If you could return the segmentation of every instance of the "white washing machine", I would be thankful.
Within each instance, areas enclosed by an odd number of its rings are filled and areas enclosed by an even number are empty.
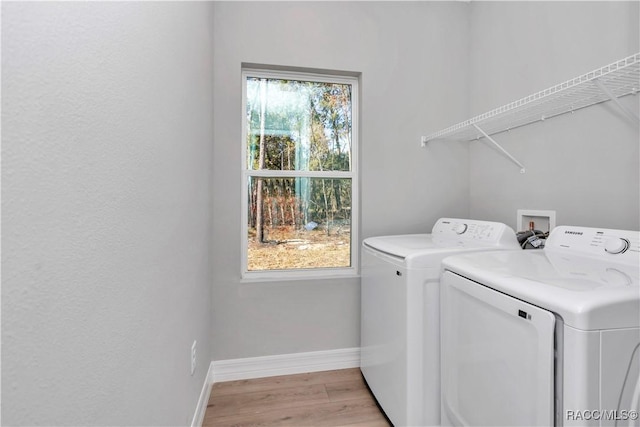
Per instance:
[[[440,424],[439,339],[439,280],[441,259],[452,254],[475,251],[505,249],[521,250],[513,230],[501,223],[460,219],[441,218],[435,223],[431,234],[424,234],[372,237],[363,240],[361,295],[361,369],[369,387],[387,416],[396,427],[434,425]]]
[[[563,226],[552,231],[543,250],[500,252],[454,256],[444,260],[441,292],[442,410],[443,425],[482,426],[553,426],[621,426],[638,425],[638,405],[640,398],[640,232]]]

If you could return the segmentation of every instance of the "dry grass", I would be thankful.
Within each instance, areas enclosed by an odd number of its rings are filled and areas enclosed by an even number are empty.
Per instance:
[[[250,271],[289,269],[350,267],[350,232],[333,232],[333,229],[328,236],[325,229],[316,229],[311,231],[301,230],[295,230],[291,227],[267,228],[265,235],[266,243],[256,243],[255,238],[255,230],[250,231],[248,246],[248,267]]]

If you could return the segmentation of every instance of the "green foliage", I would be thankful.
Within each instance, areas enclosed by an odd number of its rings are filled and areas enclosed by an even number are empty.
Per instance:
[[[266,140],[265,153],[267,159],[271,159],[270,163],[265,164],[265,169],[277,170],[346,171],[350,170],[351,144],[351,86],[346,84],[279,80],[266,80],[266,100],[262,100],[259,87],[260,79],[247,79],[247,150],[248,166],[252,169],[259,169],[258,161],[260,148],[261,122],[261,102],[266,102],[264,135]]]

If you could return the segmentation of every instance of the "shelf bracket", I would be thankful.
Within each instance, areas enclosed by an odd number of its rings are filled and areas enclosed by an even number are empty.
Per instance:
[[[613,101],[621,110],[631,118],[636,121],[640,121],[640,117],[620,102],[618,98],[598,79],[594,79],[593,81],[595,85]]]
[[[514,163],[520,167],[520,173],[525,173],[525,168],[523,164],[516,159],[502,147],[502,146],[486,133],[478,126],[474,123],[473,125],[486,139],[492,143],[505,155]]]

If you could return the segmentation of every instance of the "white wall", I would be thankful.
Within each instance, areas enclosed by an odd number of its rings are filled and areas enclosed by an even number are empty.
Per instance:
[[[2,396],[3,425],[139,425],[184,424],[191,415],[210,360],[354,347],[359,345],[359,279],[240,284],[240,220],[241,62],[361,72],[361,236],[427,231],[438,217],[446,215],[505,221],[514,227],[516,208],[557,209],[559,223],[639,228],[638,128],[608,104],[516,131],[500,141],[527,165],[527,175],[486,145],[432,142],[425,150],[418,145],[421,136],[638,51],[638,2],[425,2],[9,3],[2,3]],[[189,347],[197,338],[200,363],[193,378],[188,373]],[[638,96],[623,101],[638,111]]]
[[[527,172],[521,176],[518,167],[484,143],[471,143],[470,160],[470,212],[472,217],[502,221],[516,227],[516,209],[556,209],[558,224],[630,229],[640,229],[639,131],[637,121],[630,120],[610,102],[605,105],[597,106],[496,136],[497,140],[513,155],[525,165]],[[638,52],[640,43],[639,24],[639,2],[471,2],[471,79],[470,116],[476,115],[549,87]],[[639,95],[623,98],[624,103],[638,113]]]
[[[241,111],[241,66],[242,62],[361,72],[361,238],[376,234],[428,231],[437,218],[444,215],[468,216],[468,145],[433,143],[427,149],[420,148],[420,136],[466,116],[468,91],[468,4],[459,2],[220,2],[214,5],[214,114],[216,125],[214,133],[214,269],[212,340],[214,360],[354,347],[359,346],[360,293],[359,279],[285,282],[279,283],[240,283]]]
[[[210,360],[210,284],[212,121],[211,5],[206,3],[96,2],[2,2],[2,425],[184,425],[191,420]],[[197,338],[199,363],[194,376],[189,375],[190,346]]]

